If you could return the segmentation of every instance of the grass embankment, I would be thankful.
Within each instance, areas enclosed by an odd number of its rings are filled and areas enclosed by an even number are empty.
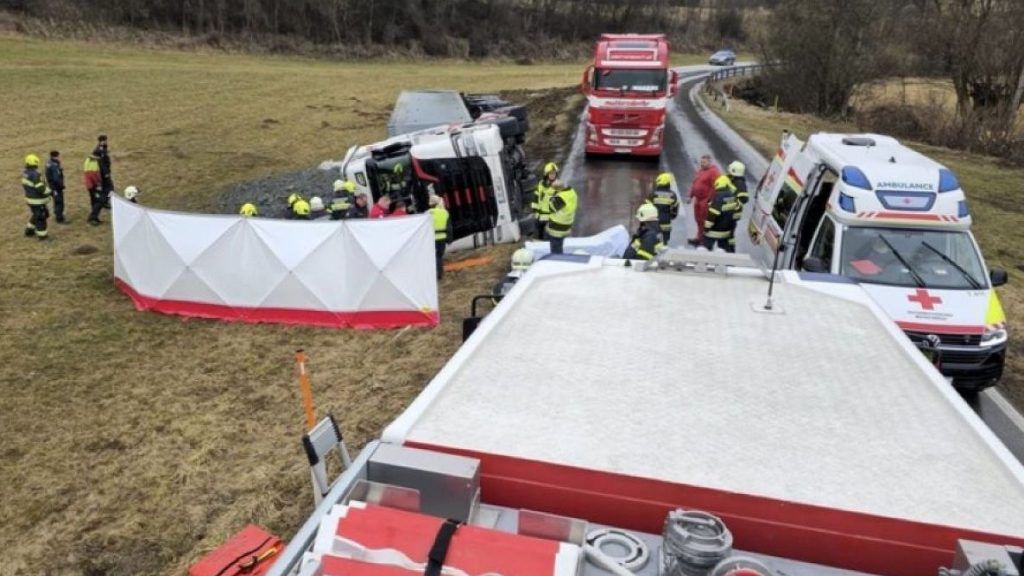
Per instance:
[[[1010,282],[997,290],[1007,316],[1011,331],[1007,368],[1001,385],[1019,406],[1024,406],[1024,205],[1020,201],[1024,169],[1004,167],[994,158],[910,142],[912,147],[946,165],[957,173],[969,200],[973,219],[972,230],[981,248],[989,267],[1005,268],[1010,273]],[[778,147],[781,131],[787,129],[803,138],[817,131],[852,132],[860,131],[854,124],[824,120],[814,116],[772,112],[737,100],[730,101],[730,111],[726,112],[717,104],[705,100],[733,127],[746,138],[767,158],[773,156]]]
[[[164,208],[203,210],[230,183],[308,166],[343,153],[349,145],[382,138],[390,107],[401,88],[438,87],[468,91],[535,90],[577,83],[579,65],[514,65],[460,62],[349,62],[177,52],[0,36],[0,100],[9,106],[0,148],[1,232],[5,246],[0,265],[0,503],[0,540],[6,544],[0,574],[182,574],[189,563],[250,521],[288,537],[312,507],[305,457],[299,444],[303,420],[293,372],[292,352],[306,349],[319,411],[338,416],[354,448],[371,438],[419,391],[460,344],[460,324],[471,295],[487,290],[507,264],[510,247],[493,250],[491,266],[448,274],[440,288],[442,325],[434,330],[367,332],[195,321],[139,312],[113,286],[110,229],[86,226],[87,201],[79,167],[99,132],[110,134],[115,184],[141,186],[143,203]],[[60,148],[65,159],[70,226],[51,225],[53,239],[47,244],[21,237],[28,212],[18,183],[22,157],[30,151],[43,155],[51,148]],[[533,118],[536,134],[559,135],[559,119]]]

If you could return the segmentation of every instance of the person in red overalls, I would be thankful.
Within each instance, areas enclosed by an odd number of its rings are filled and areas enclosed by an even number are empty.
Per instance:
[[[688,243],[692,246],[699,246],[703,239],[703,231],[709,205],[711,200],[715,196],[714,182],[721,174],[719,168],[714,164],[710,155],[706,154],[699,159],[699,167],[691,187],[690,196],[687,202],[693,204],[693,213],[697,234],[696,238],[688,239]]]

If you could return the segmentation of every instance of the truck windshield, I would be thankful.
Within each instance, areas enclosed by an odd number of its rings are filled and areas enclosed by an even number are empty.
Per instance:
[[[663,69],[596,69],[594,76],[594,90],[634,91],[647,92],[664,92],[667,88],[667,71]]]
[[[844,231],[841,273],[859,282],[911,287],[923,287],[939,289],[981,289],[987,286],[980,257],[969,234],[964,231],[946,231],[853,227]]]

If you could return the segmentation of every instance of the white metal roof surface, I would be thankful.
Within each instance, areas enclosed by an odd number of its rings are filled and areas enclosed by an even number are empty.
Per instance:
[[[385,441],[408,440],[708,487],[837,508],[1013,535],[1024,535],[1024,495],[1020,467],[944,383],[925,370],[920,357],[875,308],[786,283],[776,287],[783,314],[754,313],[750,304],[763,302],[767,284],[761,278],[642,272],[607,266],[547,276],[534,270],[481,328],[409,409],[384,434]]]

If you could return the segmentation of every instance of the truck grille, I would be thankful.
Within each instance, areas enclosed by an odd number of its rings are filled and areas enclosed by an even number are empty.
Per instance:
[[[980,345],[981,341],[981,335],[975,334],[970,335],[954,334],[936,334],[943,345],[950,345],[965,346],[969,345],[974,346]],[[915,344],[921,342],[927,342],[926,339],[929,333],[916,331],[905,331],[906,334]]]

